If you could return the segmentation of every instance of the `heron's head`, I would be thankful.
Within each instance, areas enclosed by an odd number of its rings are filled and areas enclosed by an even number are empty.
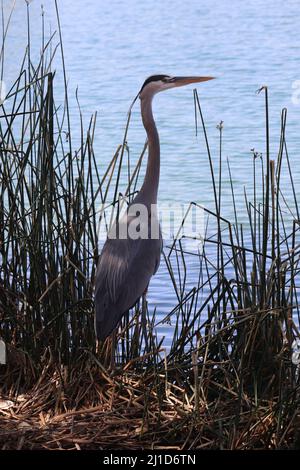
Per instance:
[[[172,88],[179,87],[195,83],[207,81],[212,79],[215,77],[205,76],[180,76],[180,77],[165,75],[154,75],[147,78],[144,83],[139,93],[140,100],[148,96],[152,96],[159,92]]]

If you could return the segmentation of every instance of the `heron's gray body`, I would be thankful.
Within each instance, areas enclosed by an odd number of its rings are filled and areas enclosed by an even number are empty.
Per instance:
[[[98,333],[98,339],[103,340],[111,333],[118,324],[124,314],[131,308],[132,308],[148,287],[149,281],[153,274],[155,274],[159,266],[162,247],[162,242],[161,231],[159,238],[153,239],[150,236],[151,220],[147,228],[149,235],[149,239],[132,239],[108,238],[103,248],[97,269],[96,280],[95,298],[96,312],[96,329]],[[120,224],[128,222],[120,220]]]
[[[210,79],[212,77],[170,77],[166,75],[156,75],[146,80],[138,96],[141,101],[141,112],[143,123],[148,139],[148,160],[146,172],[142,188],[127,210],[136,204],[141,205],[146,209],[148,216],[144,217],[132,214],[116,222],[117,225],[112,228],[113,238],[109,234],[101,253],[97,268],[95,283],[95,326],[98,339],[103,340],[116,328],[123,315],[136,303],[145,291],[153,274],[157,271],[160,261],[162,246],[162,239],[156,209],[160,169],[160,147],[158,134],[152,112],[152,100],[154,95],[160,91],[175,87]],[[128,232],[128,228],[135,217],[139,217],[141,238],[121,237],[117,234]]]

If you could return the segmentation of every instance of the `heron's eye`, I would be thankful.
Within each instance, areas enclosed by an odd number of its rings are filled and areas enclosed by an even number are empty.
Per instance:
[[[161,80],[166,83],[174,82],[174,77],[165,77],[165,78]]]

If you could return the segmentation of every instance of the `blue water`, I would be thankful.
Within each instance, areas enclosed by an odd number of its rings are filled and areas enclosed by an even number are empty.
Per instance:
[[[287,142],[294,170],[293,174],[296,185],[300,183],[299,154],[300,127],[299,122],[300,101],[297,92],[299,73],[300,41],[300,9],[298,0],[249,0],[245,2],[234,0],[185,1],[179,0],[149,1],[88,0],[82,1],[60,0],[59,4],[70,96],[74,95],[77,85],[84,118],[86,125],[91,113],[97,110],[99,115],[95,143],[95,151],[100,170],[106,165],[122,140],[129,105],[147,76],[158,73],[174,75],[214,75],[217,80],[200,84],[198,88],[213,158],[217,170],[219,133],[216,127],[220,120],[224,121],[223,156],[230,158],[238,206],[242,206],[244,185],[252,187],[252,147],[261,152],[265,152],[264,127],[264,95],[254,93],[262,85],[268,85],[270,106],[271,158],[276,158],[279,143],[280,113],[283,106],[288,108]],[[159,197],[161,201],[178,201],[186,203],[194,199],[213,209],[213,197],[207,157],[201,132],[195,137],[193,94],[191,86],[166,92],[157,96],[153,105],[160,133],[162,161]],[[25,1],[17,0],[8,34],[4,80],[9,87],[16,75],[27,38]],[[152,281],[149,296],[149,310],[157,306],[158,314],[165,314],[175,303],[174,293],[163,263]],[[137,158],[146,139],[137,104],[134,109],[128,140],[133,160]],[[35,0],[30,2],[32,33],[32,54],[37,56],[40,46],[41,20],[41,3]],[[228,175],[224,164],[223,209],[225,217],[233,218]],[[56,30],[54,2],[50,0],[44,6],[47,32]],[[76,100],[71,99],[73,138],[78,128],[78,114]],[[63,103],[62,75],[58,75],[55,91],[56,104]],[[291,196],[288,180],[283,177],[282,185],[289,200]],[[4,0],[5,14],[13,2]],[[54,65],[60,69],[59,61]]]

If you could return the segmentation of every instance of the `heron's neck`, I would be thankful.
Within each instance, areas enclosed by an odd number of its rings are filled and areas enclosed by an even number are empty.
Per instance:
[[[158,133],[153,116],[152,109],[152,96],[141,99],[141,112],[143,124],[147,134],[148,140],[148,162],[144,181],[140,193],[141,197],[145,196],[147,201],[151,204],[157,204],[157,195],[159,182],[160,168],[160,146]]]

